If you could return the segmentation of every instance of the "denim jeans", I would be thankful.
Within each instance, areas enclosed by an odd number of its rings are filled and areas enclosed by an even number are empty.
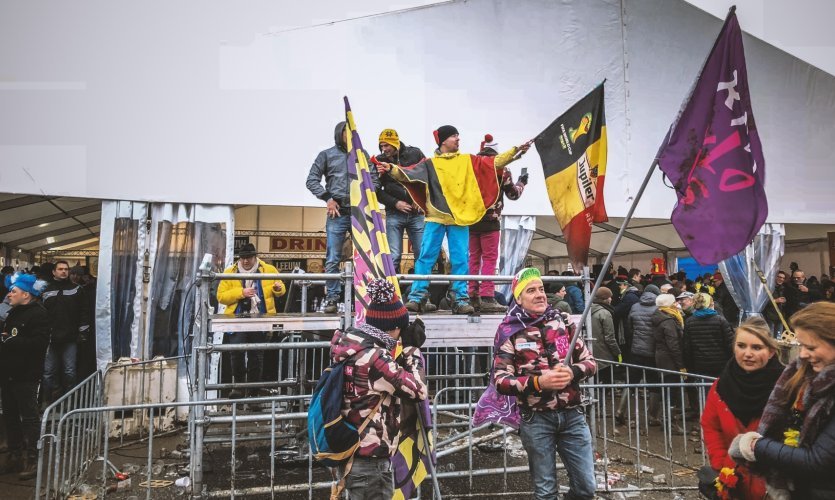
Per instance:
[[[3,419],[7,440],[7,446],[9,450],[26,450],[32,454],[36,453],[38,440],[40,433],[40,418],[38,408],[37,396],[38,382],[3,381],[0,391],[2,397]]]
[[[424,231],[424,216],[419,214],[407,214],[395,209],[387,209],[385,222],[386,226],[386,234],[394,267],[396,272],[400,272],[400,264],[403,251],[403,237],[404,231],[408,233],[408,237],[414,250],[415,262],[419,259],[420,253],[420,249]]]
[[[333,218],[328,217],[326,223],[326,231],[327,243],[325,273],[339,273],[339,265],[342,258],[342,248],[345,240],[346,234],[351,231],[351,215],[340,215],[339,217]],[[327,289],[327,300],[341,301],[341,280],[328,280],[326,285]]]
[[[368,458],[355,456],[351,469],[346,480],[345,486],[349,500],[390,500],[393,495],[393,481],[392,468],[389,458]]]
[[[44,373],[43,380],[45,401],[51,402],[64,394],[75,386],[76,382],[77,344],[73,342],[59,343],[51,342],[47,348],[44,367]]]
[[[469,228],[465,226],[446,225],[433,222],[426,222],[420,252],[420,256],[415,265],[415,274],[431,274],[442,247],[443,237],[447,237],[450,252],[451,274],[456,275],[466,275],[468,267]],[[414,281],[408,299],[409,301],[418,302],[428,293],[428,281]],[[466,281],[453,281],[451,287],[460,303],[468,301],[467,286]]]
[[[527,453],[535,499],[541,500],[557,498],[558,492],[555,451],[558,453],[568,475],[569,490],[564,499],[594,499],[596,484],[594,472],[594,463],[591,436],[582,410],[576,407],[564,410],[532,412],[530,416],[523,417],[520,426],[520,434],[523,445]]]

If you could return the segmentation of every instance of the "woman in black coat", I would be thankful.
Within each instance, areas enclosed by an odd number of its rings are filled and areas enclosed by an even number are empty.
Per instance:
[[[734,332],[728,321],[714,310],[712,297],[706,293],[697,293],[694,298],[694,313],[685,320],[684,333],[684,362],[688,372],[714,377],[718,377],[721,372],[733,355]]]
[[[814,500],[835,499],[835,406],[835,304],[817,301],[791,316],[791,324],[800,345],[799,357],[789,365],[780,377],[763,412],[758,431],[738,435],[731,444],[728,454],[741,463],[751,463],[765,473],[769,498]]]

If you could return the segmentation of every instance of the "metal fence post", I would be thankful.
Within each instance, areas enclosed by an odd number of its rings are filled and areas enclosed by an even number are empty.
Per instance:
[[[207,341],[209,329],[209,312],[208,308],[211,279],[210,275],[201,275],[199,305],[200,303],[200,326],[192,343],[192,362],[195,366],[193,382],[195,386],[194,397],[196,401],[204,402],[206,393],[207,359],[210,354],[205,348]],[[190,413],[193,423],[193,451],[191,455],[192,483],[192,498],[201,498],[203,488],[203,448],[205,404],[196,404]]]
[[[342,329],[344,330],[352,326],[353,326],[353,313],[352,309],[353,303],[353,264],[350,260],[345,263],[343,274],[344,308],[342,323]]]

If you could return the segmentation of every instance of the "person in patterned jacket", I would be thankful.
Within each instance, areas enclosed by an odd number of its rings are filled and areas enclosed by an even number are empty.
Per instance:
[[[394,286],[383,278],[370,282],[367,289],[372,301],[366,311],[365,323],[336,333],[331,342],[331,360],[335,363],[347,360],[344,372],[345,382],[342,413],[350,423],[358,427],[373,412],[372,419],[362,432],[360,445],[345,479],[345,487],[351,499],[391,499],[393,495],[391,457],[397,449],[401,412],[401,400],[422,401],[428,397],[425,370],[419,348],[423,341],[409,326],[409,315],[402,302],[395,294]],[[399,352],[398,339],[402,339],[403,351]]]
[[[548,303],[539,271],[534,268],[524,268],[516,275],[512,285],[513,301],[497,333],[497,343],[500,347],[494,357],[494,383],[499,393],[516,396],[521,412],[520,436],[528,457],[535,499],[555,499],[558,493],[555,454],[555,448],[568,474],[569,488],[566,499],[594,499],[596,485],[591,436],[581,404],[579,382],[595,374],[597,369],[596,361],[582,340],[578,338],[569,367],[564,362],[574,327],[566,327],[567,315],[563,316]]]

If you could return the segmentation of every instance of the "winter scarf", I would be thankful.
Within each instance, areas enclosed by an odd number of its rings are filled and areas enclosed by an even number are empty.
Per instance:
[[[717,311],[711,308],[705,308],[701,309],[696,309],[693,314],[693,316],[701,318],[709,317],[717,315],[718,313]]]
[[[784,368],[777,359],[775,354],[763,368],[754,372],[748,372],[741,368],[733,357],[728,363],[719,376],[716,388],[717,393],[726,404],[735,417],[746,426],[754,419],[761,415],[773,389]]]
[[[237,263],[237,269],[240,274],[253,274],[258,273],[261,262],[257,257],[251,269],[244,268],[241,259]],[[261,302],[260,293],[259,293],[250,298],[250,307],[249,311],[243,311],[253,314],[258,314],[260,311],[259,305]],[[259,283],[255,280],[246,279],[244,280],[243,289],[256,287]],[[260,288],[259,285],[256,289]]]
[[[672,306],[659,306],[658,310],[663,312],[672,317],[678,322],[681,327],[684,323],[681,311],[674,305]]]
[[[503,319],[498,328],[494,340],[494,349],[497,353],[503,343],[513,335],[530,327],[534,327],[552,321],[560,316],[560,312],[549,304],[547,308],[542,315],[537,316],[529,313],[522,308],[514,299],[511,299],[511,303],[506,315]]]
[[[826,367],[819,373],[809,370],[804,383],[805,389],[803,393],[802,404],[806,411],[800,431],[799,443],[801,447],[810,445],[819,434],[821,425],[832,412],[835,405],[835,363]],[[778,380],[763,412],[758,431],[760,434],[783,442],[783,433],[786,429],[795,397],[788,393],[787,381],[797,372],[801,360],[796,358],[784,371]]]
[[[387,333],[367,323],[359,325],[356,328],[384,345],[386,350],[390,352],[394,350],[397,344],[397,340],[392,337]]]

